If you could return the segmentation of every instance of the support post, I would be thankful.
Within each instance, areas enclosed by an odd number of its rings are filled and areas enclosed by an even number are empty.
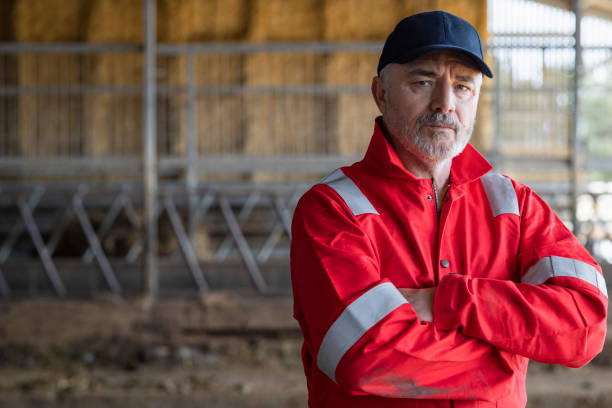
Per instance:
[[[495,72],[494,89],[494,126],[492,146],[492,163],[496,170],[500,172],[501,158],[502,133],[501,116],[503,114],[502,105],[503,92],[502,83],[503,78],[502,71],[502,65],[499,60],[494,55],[494,65],[498,71]]]
[[[572,0],[572,8],[575,15],[574,49],[575,51],[574,74],[572,83],[573,93],[572,116],[570,140],[571,162],[571,196],[572,222],[573,234],[578,235],[580,227],[577,213],[578,197],[580,193],[580,185],[582,181],[582,175],[584,168],[584,157],[583,144],[580,136],[578,123],[579,119],[579,99],[580,82],[583,70],[581,35],[581,25],[583,14],[583,5],[581,0]]]
[[[196,215],[198,202],[197,191],[197,183],[198,185],[196,163],[198,156],[198,148],[196,126],[196,92],[195,69],[195,60],[193,52],[187,55],[187,111],[187,158],[186,181],[188,196],[188,234],[193,248],[197,248],[197,231],[196,233],[197,222]]]
[[[157,229],[156,209],[157,203],[157,165],[156,126],[155,120],[156,116],[156,0],[143,0],[144,24],[144,78],[143,91],[144,95],[143,102],[143,166],[144,188],[144,240],[145,245],[144,258],[145,286],[146,295],[152,300],[156,299],[158,294]]]

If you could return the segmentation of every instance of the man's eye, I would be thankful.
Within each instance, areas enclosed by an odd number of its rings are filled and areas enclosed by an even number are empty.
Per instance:
[[[468,91],[471,89],[468,86],[464,85],[460,85],[462,84],[458,85],[457,84],[456,88],[461,91]]]
[[[431,84],[431,82],[426,80],[422,80],[420,81],[416,81],[416,84],[420,86],[430,86]]]

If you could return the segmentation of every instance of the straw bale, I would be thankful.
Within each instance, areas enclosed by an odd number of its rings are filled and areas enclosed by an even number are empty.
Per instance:
[[[279,95],[262,94],[247,96],[247,124],[248,138],[243,149],[246,155],[269,155],[282,154],[295,155],[322,152],[324,148],[322,136],[325,131],[325,125],[322,120],[325,105],[322,97],[309,95]]]
[[[197,98],[195,107],[196,125],[196,136],[199,155],[232,154],[239,154],[243,143],[243,115],[242,100],[240,96],[232,95],[216,96],[202,95]],[[171,109],[178,113],[179,120],[175,128],[167,135],[172,145],[172,153],[182,156],[187,155],[188,121],[188,113],[186,109],[187,102],[184,97],[171,98]]]
[[[325,64],[325,82],[330,85],[344,86],[349,85],[357,85],[364,89],[359,93],[343,92],[332,98],[330,103],[333,107],[334,117],[329,124],[329,133],[328,150],[337,154],[361,154],[367,147],[373,127],[373,118],[379,114],[369,90],[372,77],[376,75],[376,68],[378,61],[378,55],[373,53],[353,53],[343,52],[333,54],[328,57]]]
[[[486,40],[487,34],[487,0],[437,0],[436,8],[441,9],[461,17],[471,23],[478,31],[483,41]]]
[[[244,57],[240,55],[220,54],[204,54],[200,55],[194,55],[193,59],[194,69],[194,80],[197,85],[220,85],[237,84],[242,81]],[[181,55],[168,57],[162,62],[159,71],[165,76],[165,80],[168,84],[181,86],[187,84],[188,80],[188,60],[186,56]]]
[[[317,63],[321,58],[313,54],[261,53],[247,56],[245,71],[245,82],[256,90],[261,88],[262,92],[249,94],[246,100],[247,112],[247,137],[244,150],[246,154],[264,155],[269,154],[293,154],[310,153],[318,151],[321,147],[317,138],[321,133],[324,104],[321,96],[309,95],[300,90],[287,94],[287,87],[302,85],[304,86],[313,85],[319,82],[321,74]]]
[[[440,9],[445,9],[444,5],[440,5],[439,2],[441,0],[411,0],[407,1],[399,0],[399,12],[402,18],[410,15],[422,12],[435,10]],[[390,32],[392,28],[388,31]]]
[[[487,152],[491,151],[493,147],[494,123],[494,117],[493,102],[494,94],[492,89],[485,83],[481,89],[477,116],[471,142],[479,151]]]
[[[143,38],[143,8],[141,0],[92,0],[90,16],[86,29],[86,41],[94,43],[141,43]]]
[[[87,1],[79,0],[16,0],[12,12],[13,16],[14,36],[17,41],[30,42],[71,41],[77,41],[82,39],[83,27],[87,14],[89,5]]]
[[[12,13],[15,0],[4,0],[0,2],[0,41],[9,41],[14,39]]]
[[[320,0],[253,0],[248,38],[253,41],[311,41],[321,39],[322,27]]]
[[[282,85],[313,84],[319,82],[322,78],[322,71],[320,67],[322,61],[320,56],[313,53],[256,53],[246,57],[245,66],[245,80],[248,85]]]
[[[142,84],[142,56],[138,54],[102,54],[94,57],[89,74],[89,84],[108,87],[105,91],[87,96],[87,127],[86,154],[96,156],[121,155],[139,155],[142,144],[142,99],[139,88]],[[141,0],[93,0],[91,4],[91,13],[86,30],[86,38],[89,43],[141,43],[143,35],[143,9]],[[136,93],[125,94],[112,92],[127,86],[138,87]]]
[[[378,62],[379,54],[371,53],[352,53],[344,52],[330,55],[325,62],[325,81],[327,84],[340,85],[360,85],[369,86],[374,76],[376,76],[376,69]]]
[[[2,154],[15,155],[18,153],[17,121],[16,119],[17,115],[18,97],[11,95],[0,95],[0,151]],[[18,79],[18,75],[17,70],[18,66],[17,57],[14,55],[0,55],[0,84],[7,86],[16,86]]]
[[[73,152],[79,149],[78,130],[80,119],[78,109],[80,105],[80,97],[72,95],[34,94],[20,95],[18,102],[18,115],[19,153],[26,155],[49,155]],[[12,9],[14,37],[16,41],[32,42],[75,41],[82,39],[83,23],[87,10],[87,3],[80,0],[15,0]],[[49,85],[66,85],[79,83],[79,56],[38,55],[19,55],[16,59],[18,67],[17,77],[19,85],[33,87]]]
[[[329,148],[332,152],[343,155],[359,155],[364,153],[371,137],[374,125],[374,118],[380,114],[375,103],[371,95],[357,94],[340,94],[337,99],[335,127],[333,133],[334,137],[330,140],[330,144]]]
[[[86,96],[86,117],[87,139],[85,143],[85,154],[96,156],[119,155],[139,155],[142,143],[142,98],[140,88],[142,81],[142,57],[137,54],[106,54],[95,57],[95,61],[89,72],[89,81],[90,85],[105,86],[104,91]],[[132,93],[112,93],[127,87],[135,87]]]
[[[80,113],[81,97],[77,95],[65,95],[44,92],[23,94],[18,97],[18,124],[19,144],[18,151],[25,156],[64,154],[70,153],[74,154],[80,152]],[[16,57],[18,65],[17,76],[19,85],[35,89],[50,86],[66,87],[80,83],[80,61],[79,57],[68,55],[41,55],[23,54]]]
[[[242,145],[243,131],[243,117],[242,97],[233,91],[232,86],[241,86],[243,56],[223,55],[196,55],[193,60],[194,66],[194,81],[200,92],[196,93],[195,100],[196,134],[200,154],[239,153]],[[170,149],[174,154],[183,155],[187,153],[188,117],[188,102],[186,93],[174,93],[168,97],[169,111],[178,120],[171,120],[168,126],[166,138],[170,141]],[[181,87],[189,86],[187,75],[187,59],[184,55],[170,58],[165,66],[166,75],[165,79],[169,85]]]
[[[244,146],[244,155],[260,156],[272,158],[277,155],[303,155],[321,153],[325,152],[326,146],[325,136],[326,128],[324,119],[325,115],[325,100],[323,96],[302,95],[254,94],[247,96],[246,126],[247,136]],[[291,180],[292,176],[266,174],[258,172],[251,176],[255,181],[268,181]]]
[[[325,2],[323,12],[324,28],[323,32],[325,40],[332,41],[382,40],[388,35],[398,21],[404,16],[401,12],[399,0],[379,0],[375,2],[370,0],[329,0]]]
[[[182,42],[238,39],[244,37],[247,27],[249,9],[247,0],[161,0],[159,4],[161,20],[163,20],[163,32],[159,31],[161,40],[165,42]]]
[[[109,95],[88,96],[87,103],[88,112],[87,129],[87,139],[85,143],[85,154],[91,156],[121,156],[132,155],[137,156],[141,153],[142,139],[142,112],[140,96],[126,96],[118,97]]]

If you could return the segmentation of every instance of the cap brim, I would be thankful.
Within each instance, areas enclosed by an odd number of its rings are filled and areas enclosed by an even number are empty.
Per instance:
[[[446,50],[452,50],[459,51],[468,56],[481,71],[485,75],[490,78],[493,78],[493,73],[486,63],[477,55],[466,49],[461,47],[444,44],[433,44],[427,46],[415,49],[409,54],[409,55],[392,62],[401,63],[406,63],[414,60],[431,53]]]

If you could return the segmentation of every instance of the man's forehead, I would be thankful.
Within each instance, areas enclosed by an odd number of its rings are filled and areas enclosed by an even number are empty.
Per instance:
[[[412,69],[413,68],[423,68],[427,67],[432,68],[443,66],[452,65],[459,68],[463,72],[475,75],[480,74],[481,72],[472,60],[462,52],[449,50],[445,50],[443,51],[433,52],[425,55],[417,59],[402,65],[406,68]]]

